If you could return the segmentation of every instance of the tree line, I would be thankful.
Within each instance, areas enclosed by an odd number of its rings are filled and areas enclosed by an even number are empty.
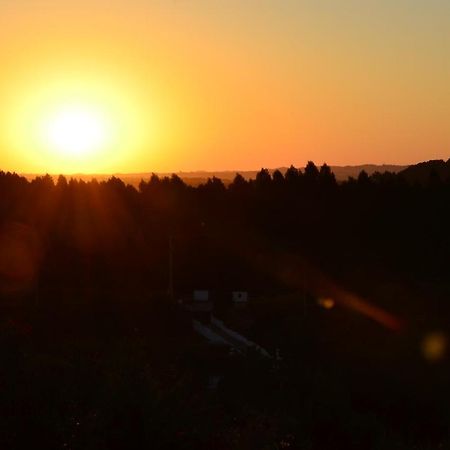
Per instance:
[[[404,179],[401,173],[376,173],[370,176],[363,171],[357,178],[338,183],[329,166],[325,164],[319,168],[310,161],[302,171],[292,165],[285,173],[260,169],[255,179],[247,180],[238,174],[228,186],[215,176],[197,187],[190,186],[176,175],[161,178],[154,174],[136,188],[115,177],[103,182],[68,179],[61,175],[55,180],[47,174],[29,181],[17,174],[0,172],[0,220],[3,240],[12,248],[22,241],[22,253],[33,253],[28,264],[34,266],[33,279],[39,278],[41,289],[71,286],[75,289],[119,286],[143,286],[150,291],[164,291],[167,285],[168,241],[171,237],[175,244],[175,287],[183,292],[201,286],[212,289],[242,288],[261,291],[285,288],[273,273],[264,273],[258,263],[258,256],[274,250],[300,256],[316,267],[336,277],[344,277],[354,269],[416,277],[444,277],[446,272],[446,255],[450,247],[448,232],[450,221],[447,205],[450,195],[450,182],[439,180],[432,173],[427,184],[412,184]],[[1,274],[4,285],[18,283],[20,276],[4,260]]]

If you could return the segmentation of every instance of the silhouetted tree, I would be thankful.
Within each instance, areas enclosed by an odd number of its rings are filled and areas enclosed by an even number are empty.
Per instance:
[[[58,179],[57,180],[57,185],[56,183],[57,188],[61,190],[65,190],[66,189],[68,185],[67,180],[64,175],[59,175]]]
[[[245,179],[241,174],[237,173],[234,178],[231,184],[230,183],[230,187],[237,188],[242,187],[247,185],[248,183]]]
[[[291,186],[295,186],[299,184],[299,182],[302,176],[302,172],[298,169],[291,165],[287,170],[285,174],[285,179],[287,183]]]
[[[334,173],[332,172],[330,167],[325,163],[321,166],[319,174],[319,180],[320,184],[324,187],[334,187],[336,184],[336,179]]]
[[[283,175],[279,169],[275,170],[272,176],[273,181],[276,186],[281,186],[283,185],[285,180]]]
[[[357,180],[358,184],[362,186],[367,186],[369,183],[370,185],[370,179],[366,171],[364,170],[362,170],[359,174]]]
[[[214,176],[212,178],[208,178],[207,182],[203,185],[201,185],[201,189],[202,188],[207,192],[213,193],[216,194],[222,194],[226,189],[224,183],[218,178]]]
[[[262,168],[256,175],[255,183],[258,189],[259,188],[267,188],[271,185],[272,178],[268,169],[267,169]]]
[[[308,162],[305,168],[304,175],[305,182],[306,182],[310,185],[315,184],[317,181],[319,177],[319,170],[318,170],[316,165],[312,161],[308,161]]]

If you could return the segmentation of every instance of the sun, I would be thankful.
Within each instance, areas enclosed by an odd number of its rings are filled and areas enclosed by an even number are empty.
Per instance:
[[[4,121],[0,120],[0,147],[3,133],[10,160],[21,158],[23,166],[28,173],[62,173],[66,174],[89,173],[111,173],[126,167],[135,167],[136,161],[146,155],[156,153],[156,146],[160,139],[159,117],[156,113],[156,101],[140,94],[140,90],[128,78],[114,77],[102,71],[67,75],[63,70],[55,70],[55,74],[46,69],[40,79],[24,78],[15,89],[16,94],[10,97],[8,105],[8,114]]]
[[[69,158],[81,158],[93,155],[106,147],[111,137],[112,133],[111,127],[104,113],[93,106],[92,105],[64,105],[58,108],[54,111],[44,120],[43,127],[43,136],[49,148],[60,155]]]

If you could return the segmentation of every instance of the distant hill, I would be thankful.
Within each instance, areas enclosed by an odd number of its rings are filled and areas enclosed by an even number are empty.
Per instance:
[[[407,165],[385,165],[365,164],[367,165],[347,166],[331,166],[331,168],[336,177],[337,181],[342,181],[346,180],[350,177],[356,178],[363,169],[368,175],[372,175],[373,173],[378,172],[382,173],[387,172],[397,173],[402,171],[408,167]]]
[[[205,182],[209,178],[214,176],[221,179],[226,184],[230,184],[238,172],[246,179],[254,179],[259,170],[242,171],[234,170],[228,171],[210,171],[174,172],[188,184],[195,186]],[[356,178],[363,169],[370,175],[376,172],[383,172],[387,171],[396,173],[404,170],[409,166],[403,165],[384,165],[364,164],[366,165],[346,166],[330,166],[338,181],[342,181],[347,180],[350,176]],[[148,180],[152,175],[151,171],[142,173],[133,173],[123,174],[119,173],[111,174],[67,174],[66,178],[74,178],[89,181],[94,178],[100,181],[106,180],[112,176],[122,179],[126,184],[130,184],[137,187],[142,179]],[[29,179],[35,178],[38,174],[23,174]],[[159,177],[169,176],[173,173],[157,173]],[[286,173],[287,167],[278,168],[282,173]],[[271,174],[278,169],[270,169]],[[57,175],[53,177],[56,181]]]
[[[254,170],[252,171],[213,171],[209,172],[205,171],[185,172],[178,172],[177,175],[190,184],[195,185],[199,184],[214,176],[221,179],[226,184],[230,183],[239,172],[245,179],[254,179],[259,170]],[[342,181],[346,180],[351,176],[356,178],[363,169],[370,175],[376,172],[383,172],[387,171],[396,173],[402,171],[409,166],[403,165],[383,165],[365,164],[367,165],[347,166],[330,166],[338,181]],[[284,174],[288,168],[286,166],[268,170],[272,173],[276,170],[280,170]],[[305,167],[301,167],[302,171]]]
[[[422,162],[408,167],[400,172],[403,177],[408,181],[412,183],[417,183],[425,184],[434,176],[443,181],[450,179],[450,159],[445,162],[444,160],[431,160],[426,162]]]

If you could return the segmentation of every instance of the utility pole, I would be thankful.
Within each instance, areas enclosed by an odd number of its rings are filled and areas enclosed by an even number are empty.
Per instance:
[[[303,311],[305,318],[307,314],[307,279],[305,266],[303,265],[302,271],[303,291]]]
[[[171,301],[174,301],[174,287],[173,266],[173,236],[169,234],[169,281],[168,294]]]

